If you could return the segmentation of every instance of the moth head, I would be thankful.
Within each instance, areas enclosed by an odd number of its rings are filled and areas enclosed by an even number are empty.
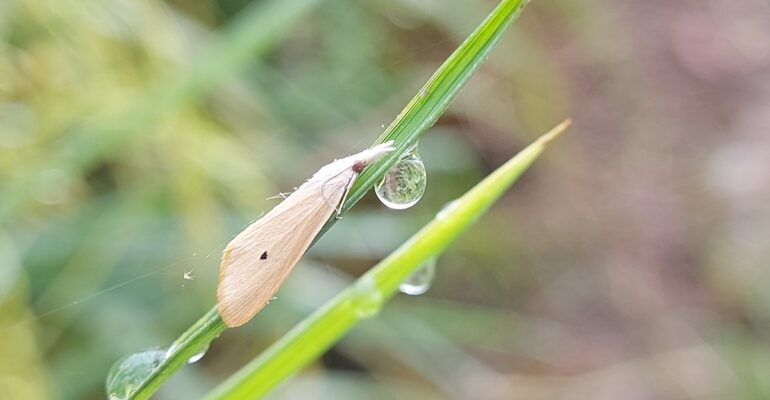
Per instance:
[[[364,168],[376,161],[395,149],[393,145],[395,141],[389,141],[377,145],[358,154],[357,160],[353,164],[351,168],[357,174],[362,172]]]

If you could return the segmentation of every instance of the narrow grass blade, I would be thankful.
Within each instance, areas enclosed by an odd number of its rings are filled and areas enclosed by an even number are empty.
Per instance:
[[[530,145],[450,205],[400,247],[350,286],[304,320],[261,355],[231,377],[206,397],[211,400],[257,398],[266,394],[287,378],[317,359],[359,321],[376,315],[385,302],[397,292],[401,282],[416,271],[429,260],[441,254],[448,245],[482,215],[517,179],[543,151],[548,143],[567,128],[569,121],[565,121]]]
[[[507,27],[521,12],[528,0],[503,0],[489,15],[484,21],[455,51],[443,64],[377,140],[376,144],[393,139],[397,148],[387,157],[363,171],[358,178],[342,208],[343,212],[350,209],[382,176],[434,123],[478,68]],[[169,355],[136,391],[130,399],[145,399],[152,395],[163,382],[186,363],[186,360],[226,329],[214,307],[175,341]],[[335,223],[336,219],[332,218],[321,231],[316,240]]]
[[[400,157],[404,152],[411,148],[442,114],[486,58],[505,30],[520,14],[529,0],[502,0],[483,22],[448,58],[374,143],[381,143],[392,140],[396,142],[397,150],[391,153],[378,163],[365,170],[357,179],[347,201],[343,206],[343,211],[350,209]]]

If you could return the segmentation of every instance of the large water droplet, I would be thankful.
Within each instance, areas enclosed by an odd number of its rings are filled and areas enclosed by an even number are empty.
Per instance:
[[[392,209],[406,209],[411,207],[417,203],[422,197],[425,191],[427,181],[426,170],[423,162],[417,150],[417,144],[412,149],[405,153],[403,157],[394,164],[375,188],[376,193],[381,202],[386,206]]]
[[[110,400],[118,400],[127,399],[141,384],[163,361],[166,357],[166,350],[156,347],[144,351],[128,355],[118,360],[111,368],[106,379],[106,392]]]
[[[377,288],[374,282],[370,279],[364,279],[357,282],[354,287],[355,292],[351,300],[351,305],[359,318],[370,318],[376,315],[382,307],[384,300],[382,294]]]
[[[436,265],[436,258],[432,258],[423,265],[409,277],[400,284],[399,289],[401,292],[409,295],[421,295],[429,290],[434,280]]]

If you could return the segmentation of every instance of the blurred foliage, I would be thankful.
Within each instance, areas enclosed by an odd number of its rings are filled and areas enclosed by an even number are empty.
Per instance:
[[[767,345],[770,217],[770,116],[770,18],[766,0],[685,2],[612,0],[592,1],[535,1],[420,147],[430,178],[424,200],[412,210],[394,213],[367,198],[316,245],[257,323],[224,334],[200,363],[186,368],[159,392],[158,399],[196,398],[214,386],[343,286],[392,250],[438,210],[564,115],[576,116],[576,129],[440,261],[436,285],[426,296],[399,299],[378,318],[357,328],[316,366],[273,395],[277,398],[484,398],[770,398],[770,352]],[[103,398],[104,375],[112,362],[127,353],[169,342],[212,304],[220,250],[232,235],[276,202],[269,197],[298,185],[318,165],[366,146],[495,2],[464,0],[326,0],[294,14],[279,6],[264,25],[237,24],[256,10],[248,1],[61,0],[7,0],[0,2],[0,398]],[[218,56],[234,31],[265,28],[272,34],[229,58]],[[215,75],[195,75],[221,63]]]

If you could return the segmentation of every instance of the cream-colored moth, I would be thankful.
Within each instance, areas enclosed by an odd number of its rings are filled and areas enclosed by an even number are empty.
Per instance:
[[[392,142],[387,142],[323,166],[309,179],[264,216],[249,226],[235,237],[224,250],[220,268],[217,296],[218,311],[226,325],[230,327],[241,326],[253,318],[269,301],[307,249],[327,220],[335,213],[358,175],[365,167],[393,150]]]

